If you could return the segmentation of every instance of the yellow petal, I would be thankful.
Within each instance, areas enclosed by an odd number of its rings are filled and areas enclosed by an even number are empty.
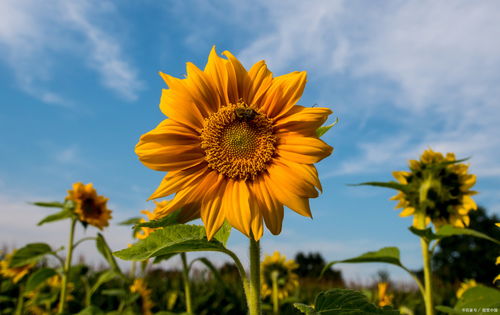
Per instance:
[[[301,215],[308,217],[312,217],[309,204],[309,198],[300,197],[293,193],[282,187],[282,183],[273,179],[269,175],[265,174],[261,176],[265,176],[266,183],[269,183],[268,187],[272,192],[274,197],[279,200],[279,202],[285,205],[289,208]]]
[[[406,217],[414,214],[415,213],[415,209],[411,207],[408,207],[404,209],[403,210],[399,215],[399,216],[404,217]]]
[[[407,178],[410,174],[409,172],[403,171],[395,171],[393,172],[392,173],[393,177],[400,183],[404,185],[408,184],[407,179]]]
[[[310,164],[315,164],[331,154],[333,150],[333,148],[318,138],[294,136],[280,137],[276,150],[278,155],[288,160],[299,163]]]
[[[205,195],[200,213],[201,217],[206,229],[207,237],[210,240],[213,236],[220,228],[224,222],[225,218],[224,207],[222,206],[224,193],[226,187],[226,183],[220,174],[218,179],[214,186],[213,190],[209,192]]]
[[[226,105],[231,103],[228,97],[228,75],[226,66],[227,66],[228,61],[218,56],[214,46],[211,51],[208,60],[207,64],[204,71],[212,80],[219,95],[220,103]]]
[[[298,133],[302,135],[312,137],[316,135],[316,129],[320,127],[327,119],[332,112],[329,108],[311,107],[311,108],[295,105],[275,122],[275,132],[279,135],[283,133]]]
[[[252,184],[252,188],[260,204],[259,209],[263,216],[266,225],[273,235],[277,235],[281,232],[284,213],[283,205],[275,198],[274,198],[263,177],[259,177],[258,179],[254,180]]]
[[[273,80],[272,72],[268,70],[266,65],[264,61],[259,61],[250,69],[248,73],[250,81],[250,88],[248,93],[247,100],[248,104],[253,105],[259,103],[261,99],[265,94],[271,85]]]
[[[250,194],[246,182],[242,181],[228,180],[226,190],[224,196],[224,212],[230,224],[248,237],[250,237],[250,230],[252,215],[249,204]]]

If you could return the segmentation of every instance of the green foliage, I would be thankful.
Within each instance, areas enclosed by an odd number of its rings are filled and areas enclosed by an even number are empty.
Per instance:
[[[435,307],[440,311],[450,314],[464,314],[469,313],[472,311],[467,312],[468,309],[474,309],[474,312],[482,314],[488,313],[487,309],[500,309],[500,290],[483,286],[481,285],[466,290],[463,295],[457,303],[454,308],[449,307],[445,306],[439,306]]]
[[[390,181],[388,182],[365,182],[357,184],[351,185],[352,186],[372,186],[389,188],[405,192],[408,189],[407,186],[394,181]]]
[[[139,223],[134,226],[134,228],[146,227],[151,228],[160,228],[170,226],[172,225],[179,224],[178,220],[178,216],[179,216],[181,210],[179,209],[164,217],[157,220],[155,220]]]
[[[466,279],[474,279],[479,283],[490,283],[498,273],[498,268],[495,263],[499,247],[495,245],[489,240],[483,238],[471,237],[468,235],[457,235],[452,237],[448,237],[440,240],[436,251],[432,258],[432,262],[434,274],[443,281],[444,284],[448,283],[456,285]],[[495,239],[500,239],[500,229],[494,225],[500,220],[496,215],[487,215],[484,208],[479,207],[478,210],[469,212],[470,222],[469,228],[480,232],[490,236]],[[444,304],[455,303],[451,299]],[[451,294],[450,299],[455,295]]]
[[[326,269],[337,263],[367,263],[371,262],[386,263],[398,266],[408,271],[408,269],[401,264],[400,259],[400,250],[396,247],[386,247],[376,251],[368,252],[356,257],[338,261],[333,261],[328,263],[323,270],[322,275]]]
[[[100,275],[97,280],[94,284],[90,290],[89,294],[91,296],[98,290],[100,286],[107,282],[108,282],[117,277],[117,274],[112,270],[107,270],[100,274]]]
[[[123,277],[125,277],[124,276],[115,259],[111,250],[107,244],[102,234],[98,233],[98,235],[96,238],[96,246],[98,250],[101,254],[106,260],[109,264],[114,272],[119,275]]]
[[[48,254],[53,253],[52,249],[48,244],[44,243],[32,243],[26,245],[20,249],[16,250],[10,262],[9,267],[13,268],[22,266],[39,261],[43,257]]]
[[[60,202],[55,201],[53,202],[33,202],[32,204],[37,206],[44,207],[50,207],[63,208],[64,206],[64,204]]]
[[[317,296],[313,307],[303,304],[297,303],[293,305],[302,312],[309,315],[334,315],[338,314],[361,315],[379,314],[394,315],[399,314],[399,312],[389,307],[379,308],[369,302],[366,296],[360,292],[347,289],[333,289],[328,291],[322,292]]]
[[[224,245],[226,243],[230,233],[230,227],[226,224],[215,234],[214,239],[207,241],[205,228],[201,226],[180,224],[168,226],[153,232],[145,239],[139,241],[129,248],[118,251],[113,254],[118,257],[125,260],[142,260],[167,254],[194,251],[215,251],[227,253],[228,251]]]
[[[416,235],[425,239],[429,242],[433,240],[441,239],[452,236],[463,235],[473,236],[479,238],[485,239],[500,245],[500,241],[496,240],[493,238],[485,234],[475,230],[466,228],[455,227],[451,225],[443,225],[435,234],[432,230],[432,228],[427,228],[422,230],[413,227],[413,226],[408,229]]]
[[[118,225],[120,225],[125,226],[138,224],[142,218],[140,217],[132,217],[128,219],[118,223]]]
[[[327,132],[334,126],[339,122],[338,116],[335,121],[331,124],[326,126],[322,126],[320,127],[316,130],[316,134],[318,138],[322,136]]]
[[[67,199],[64,203],[56,202],[36,202],[32,204],[44,207],[52,207],[61,208],[61,211],[47,216],[36,225],[40,226],[46,223],[54,222],[70,218],[74,215],[73,208],[74,210],[74,202]]]
[[[50,268],[45,268],[45,267],[39,269],[32,274],[31,275],[28,279],[25,289],[26,293],[32,291],[36,289],[48,279],[56,275],[57,275],[57,273],[54,269]]]

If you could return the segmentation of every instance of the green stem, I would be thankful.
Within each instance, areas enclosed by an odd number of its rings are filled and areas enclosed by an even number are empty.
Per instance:
[[[182,262],[183,268],[183,273],[182,271],[184,285],[185,293],[185,301],[188,315],[189,314],[193,314],[193,309],[191,295],[191,289],[189,279],[189,269],[187,263],[186,253],[182,252],[181,255]]]
[[[260,294],[261,290],[260,275],[260,246],[259,241],[255,241],[252,236],[250,239],[250,272],[249,295],[247,298],[248,302],[249,312],[250,315],[261,315],[261,299]]]
[[[249,294],[250,286],[249,280],[248,278],[245,270],[240,260],[239,259],[232,251],[226,249],[222,251],[230,256],[233,260],[239,272],[242,282],[246,298],[247,298],[247,304],[248,304],[250,293]]]
[[[429,242],[425,238],[421,237],[420,240],[423,260],[424,278],[424,285],[425,293],[424,298],[426,313],[426,315],[434,315],[434,310],[432,294],[432,286],[431,267],[429,246]],[[420,213],[418,220],[419,228],[424,229],[426,225],[425,222],[426,218],[425,213]]]
[[[23,314],[24,302],[24,286],[22,283],[19,287],[19,293],[16,307],[15,314],[16,315],[21,315]]]
[[[136,271],[136,267],[137,261],[132,261],[130,273],[130,278],[135,279]]]
[[[71,262],[73,249],[75,228],[77,220],[76,218],[72,218],[68,243],[68,249],[65,264],[64,266],[62,282],[58,314],[62,314],[64,311],[66,302],[68,282],[69,273],[71,266]]]
[[[279,303],[278,284],[278,278],[279,274],[277,271],[273,271],[271,274],[272,282],[272,296],[273,310],[273,314],[275,315],[279,315]]]

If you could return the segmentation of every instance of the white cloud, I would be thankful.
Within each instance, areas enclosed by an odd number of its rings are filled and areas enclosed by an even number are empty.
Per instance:
[[[482,176],[499,176],[500,166],[497,158],[500,153],[500,123],[500,71],[500,18],[500,3],[496,1],[396,1],[379,4],[327,0],[310,2],[296,1],[289,2],[269,1],[259,3],[269,16],[254,41],[241,51],[240,55],[248,64],[266,58],[273,70],[286,71],[305,67],[313,72],[327,99],[321,103],[329,103],[336,97],[330,92],[333,84],[344,79],[352,80],[350,86],[356,85],[352,99],[362,100],[353,104],[338,104],[345,113],[357,113],[349,117],[357,120],[350,123],[365,128],[365,119],[375,118],[379,127],[385,120],[394,128],[391,133],[383,132],[386,127],[380,127],[380,134],[353,142],[359,154],[343,164],[337,173],[355,174],[377,169],[381,166],[400,164],[397,159],[416,158],[421,151],[430,146],[437,150],[454,151],[460,156],[472,156],[473,170]]]
[[[53,73],[57,63],[59,54],[63,53],[81,60],[97,72],[103,85],[126,100],[135,100],[142,84],[137,77],[137,72],[125,57],[117,35],[109,33],[99,26],[100,18],[103,14],[110,19],[114,13],[112,8],[96,1],[82,2],[55,1],[48,5],[44,2],[25,0],[7,0],[0,2],[0,46],[2,50],[0,57],[6,61],[13,70],[20,88],[29,94],[47,103],[68,107],[75,105],[68,98],[54,91],[47,87],[53,78]]]

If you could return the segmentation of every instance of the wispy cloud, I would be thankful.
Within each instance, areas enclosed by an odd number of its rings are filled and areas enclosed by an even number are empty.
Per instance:
[[[292,2],[268,1],[259,3],[270,16],[264,27],[256,31],[256,38],[239,54],[248,64],[265,58],[274,69],[288,71],[292,65],[313,70],[326,97],[331,99],[332,86],[345,79],[363,87],[354,90],[361,102],[343,105],[343,112],[361,112],[376,120],[380,133],[375,136],[353,142],[358,155],[343,163],[339,172],[353,174],[374,170],[376,166],[395,164],[396,159],[416,157],[420,150],[430,146],[437,150],[454,151],[461,156],[473,156],[473,169],[482,176],[498,176],[499,168],[500,140],[492,135],[500,134],[500,71],[500,42],[495,39],[500,37],[500,3],[493,1],[472,2],[464,0],[451,2],[421,1],[385,2],[382,6],[356,2],[338,1]],[[364,122],[358,117],[360,127]],[[385,121],[390,125],[380,127]]]
[[[124,99],[134,101],[142,85],[137,76],[137,71],[129,62],[124,54],[117,35],[104,30],[100,19],[103,15],[107,18],[112,18],[114,12],[113,8],[96,1],[82,2],[55,1],[48,5],[39,1],[21,0],[7,0],[0,3],[0,46],[2,50],[0,56],[13,70],[19,86],[22,90],[46,103],[62,106],[73,106],[74,104],[69,98],[49,87],[57,64],[59,54],[65,54],[74,57],[96,71],[103,85]]]

